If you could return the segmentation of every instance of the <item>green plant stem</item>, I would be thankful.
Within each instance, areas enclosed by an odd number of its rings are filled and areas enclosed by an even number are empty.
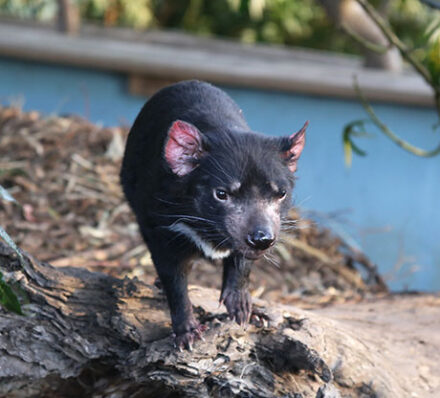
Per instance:
[[[434,90],[434,99],[437,112],[440,116],[440,88],[433,80],[431,75],[428,70],[413,54],[407,47],[397,36],[392,30],[389,25],[384,19],[369,2],[368,0],[356,0],[362,6],[365,11],[381,30],[390,43],[396,47],[402,56],[423,78]],[[358,84],[356,79],[354,85],[355,90],[361,100],[363,106],[372,121],[380,130],[384,134],[397,145],[408,152],[421,157],[433,157],[440,154],[440,144],[432,150],[426,150],[419,148],[400,138],[381,121],[374,111],[373,107],[369,103],[365,97]]]
[[[418,61],[407,47],[397,36],[391,29],[388,24],[384,19],[367,0],[356,0],[363,8],[381,30],[386,37],[399,51],[404,59],[413,66],[429,85],[433,88],[436,93],[440,93],[439,88],[435,84],[429,72],[425,66],[419,61]]]
[[[354,32],[348,25],[343,23],[340,27],[346,34],[359,44],[367,49],[377,53],[382,54],[386,53],[392,46],[391,45],[387,46],[377,44],[365,39],[361,36]]]
[[[371,120],[380,130],[384,134],[391,140],[400,147],[408,152],[420,157],[433,157],[440,154],[440,144],[432,150],[426,150],[419,148],[400,138],[385,125],[378,117],[364,95],[356,79],[355,78],[354,84],[354,88],[361,101],[364,108],[368,114]]]

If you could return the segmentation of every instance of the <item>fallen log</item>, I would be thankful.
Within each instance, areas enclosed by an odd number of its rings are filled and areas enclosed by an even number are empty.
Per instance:
[[[191,353],[174,349],[165,297],[156,287],[147,285],[135,279],[120,279],[74,267],[53,267],[26,255],[21,265],[15,253],[0,243],[0,268],[5,278],[17,287],[28,303],[23,305],[24,317],[0,309],[0,397],[9,397],[294,397],[438,397],[440,386],[438,367],[440,360],[440,297],[433,295],[395,296],[309,311],[256,300],[255,307],[264,315],[262,323],[244,329],[228,321],[224,309],[218,307],[219,291],[191,286],[190,295],[198,317],[209,328],[204,340],[197,343]]]

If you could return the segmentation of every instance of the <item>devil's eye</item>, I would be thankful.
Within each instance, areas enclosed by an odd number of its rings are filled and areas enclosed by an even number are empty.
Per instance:
[[[224,201],[228,199],[228,195],[226,191],[222,189],[216,189],[215,188],[214,193],[215,198],[221,201]]]
[[[285,198],[287,193],[286,190],[282,189],[278,191],[277,196],[279,199],[283,199]]]

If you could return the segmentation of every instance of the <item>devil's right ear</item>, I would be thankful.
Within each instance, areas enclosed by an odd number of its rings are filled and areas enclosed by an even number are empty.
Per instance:
[[[297,162],[301,154],[305,144],[305,135],[307,127],[308,127],[309,121],[306,121],[302,128],[297,132],[293,134],[288,137],[288,148],[283,150],[281,154],[283,159],[285,160],[289,169],[292,173],[296,171],[297,166]]]
[[[200,131],[193,125],[187,122],[180,120],[176,120],[172,124],[168,131],[167,137],[164,150],[164,156],[167,163],[173,172],[179,176],[184,176],[196,168],[199,160],[203,154],[202,143],[202,137]]]

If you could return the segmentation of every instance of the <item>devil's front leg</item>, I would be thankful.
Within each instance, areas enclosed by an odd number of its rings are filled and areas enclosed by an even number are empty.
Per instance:
[[[248,290],[251,261],[246,259],[241,255],[234,255],[234,254],[224,260],[223,264],[224,268],[223,273],[223,277],[222,290],[219,302],[224,303],[231,319],[236,321],[239,325],[243,325],[249,322],[252,310],[252,306],[251,297]]]
[[[181,253],[177,254],[166,247],[152,244],[150,240],[149,245],[152,254],[152,258],[168,302],[175,339],[175,344],[179,349],[186,348],[191,350],[194,341],[202,338],[202,333],[206,328],[197,321],[194,316],[191,303],[188,296],[187,281],[187,277],[190,269],[188,257]]]

